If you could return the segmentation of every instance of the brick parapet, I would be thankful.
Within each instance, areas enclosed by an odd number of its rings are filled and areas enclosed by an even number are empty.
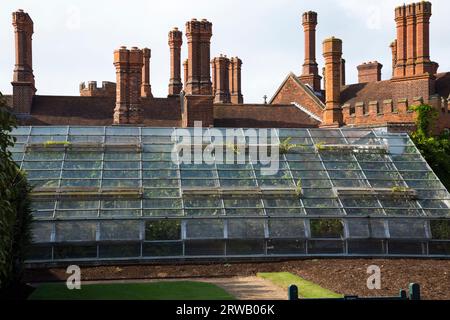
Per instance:
[[[79,87],[80,96],[89,97],[114,97],[116,94],[116,83],[113,82],[103,81],[101,87],[98,87],[98,85],[97,81],[91,81],[87,82],[82,82]]]

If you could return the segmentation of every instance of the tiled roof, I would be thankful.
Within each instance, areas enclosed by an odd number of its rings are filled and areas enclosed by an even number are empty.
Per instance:
[[[115,104],[115,97],[101,97],[58,96],[39,96],[35,96],[30,117],[23,120],[24,124],[43,125],[111,125],[112,123]],[[151,126],[180,126],[181,112],[178,98],[156,98],[154,99],[143,99],[144,119],[144,125]]]
[[[341,103],[344,104],[348,103],[352,104],[356,102],[363,102],[378,101],[392,98],[392,83],[388,80],[384,81],[348,85],[342,88],[341,95]]]
[[[441,73],[436,75],[436,90],[441,96],[446,98],[449,97],[450,93],[450,72],[445,72],[447,73]]]
[[[392,99],[394,95],[393,90],[393,86],[390,80],[383,81],[366,83],[361,83],[344,86],[341,92],[341,104],[352,104],[358,102],[363,102],[367,103],[371,101],[380,101],[388,99]],[[436,93],[443,97],[448,97],[450,93],[450,72],[445,73],[440,73],[436,75]]]

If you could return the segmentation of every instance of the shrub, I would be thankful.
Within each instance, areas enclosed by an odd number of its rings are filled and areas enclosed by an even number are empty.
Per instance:
[[[14,145],[15,140],[9,135],[15,125],[15,118],[8,110],[4,99],[0,92],[0,214],[0,290],[5,291],[18,285],[24,270],[24,261],[29,247],[31,243],[31,228],[32,218],[29,194],[31,190],[25,175],[12,160],[11,153],[6,149]]]
[[[422,105],[413,108],[414,111],[418,113],[416,124],[417,130],[410,135],[413,141],[425,159],[447,189],[450,189],[450,133],[448,130],[438,136],[433,136],[431,132],[435,123],[436,115],[436,111],[430,106],[426,105]]]

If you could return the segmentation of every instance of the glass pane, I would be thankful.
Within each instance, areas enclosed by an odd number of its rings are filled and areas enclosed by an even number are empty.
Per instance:
[[[100,224],[100,240],[140,240],[140,221],[128,221],[124,220],[122,221],[102,221]]]
[[[178,257],[183,255],[183,242],[152,242],[150,243],[143,243],[143,256],[148,257]]]
[[[389,221],[389,230],[391,238],[405,238],[412,239],[423,238],[427,238],[426,231],[426,222],[421,220],[408,220],[400,219],[398,220],[393,220]]]
[[[32,236],[33,242],[40,243],[50,242],[51,240],[52,233],[53,229],[53,223],[33,223],[32,228]]]
[[[66,241],[95,241],[96,237],[96,223],[79,221],[72,221],[70,222],[56,222],[56,240],[61,242]]]
[[[221,220],[213,220],[211,219],[199,220],[190,220],[186,221],[186,238],[191,239],[205,239],[224,238],[224,222]]]
[[[228,220],[228,238],[265,238],[264,224],[264,220],[239,219]]]
[[[206,241],[189,241],[185,242],[185,254],[188,256],[221,256],[225,254],[225,242],[221,240],[208,240]]]
[[[100,258],[121,258],[140,257],[141,253],[141,243],[131,244],[103,244],[99,246],[99,252]]]
[[[430,221],[430,226],[431,230],[432,238],[438,240],[450,240],[450,220],[434,220]]]
[[[386,234],[384,220],[376,219],[347,219],[346,221],[348,229],[349,237],[352,238],[380,238],[382,239],[387,237]]]
[[[306,238],[305,229],[305,221],[302,219],[269,219],[269,238]]]
[[[181,240],[181,222],[178,220],[156,220],[154,221],[146,221],[145,226],[145,234],[146,234],[145,238],[147,241],[170,240]]]
[[[305,241],[299,240],[283,240],[278,239],[274,240],[270,240],[267,245],[267,255],[302,255],[306,254],[306,246]]]
[[[227,256],[231,256],[236,255],[236,256],[245,255],[263,255],[265,252],[265,240],[228,240],[227,243],[226,252]]]
[[[311,238],[344,238],[344,229],[342,220],[338,219],[310,219]]]

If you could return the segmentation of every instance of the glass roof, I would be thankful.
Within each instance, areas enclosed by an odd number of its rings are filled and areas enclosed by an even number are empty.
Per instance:
[[[450,255],[449,237],[450,195],[422,157],[407,134],[388,133],[384,130],[325,129],[273,129],[268,132],[270,145],[257,143],[258,147],[268,149],[274,145],[289,145],[287,149],[280,148],[276,174],[264,175],[261,164],[249,150],[254,141],[247,136],[250,130],[260,136],[265,129],[233,129],[237,137],[232,148],[236,156],[241,155],[244,161],[219,162],[217,150],[229,151],[231,145],[213,138],[219,133],[225,133],[226,129],[203,129],[199,147],[202,152],[211,144],[217,148],[209,162],[180,163],[180,154],[174,151],[182,135],[176,128],[99,127],[18,127],[13,133],[18,142],[11,150],[18,165],[26,171],[33,187],[34,232],[35,250],[29,261],[56,261],[70,259],[96,260],[109,259],[155,259],[169,257],[273,256],[365,254],[369,255]],[[183,129],[185,133],[194,133],[194,129]]]

